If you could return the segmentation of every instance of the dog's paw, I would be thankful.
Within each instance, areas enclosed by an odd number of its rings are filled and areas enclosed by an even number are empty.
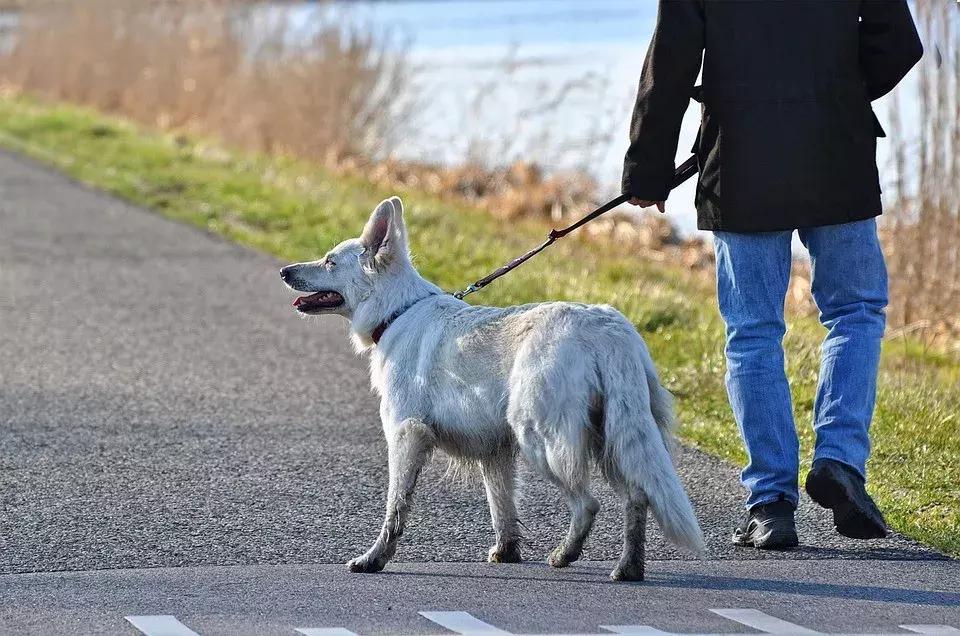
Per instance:
[[[640,564],[629,564],[631,565],[618,564],[615,569],[611,572],[610,577],[613,581],[626,582],[638,582],[644,580],[644,567],[642,563]]]
[[[351,572],[358,573],[376,573],[382,571],[386,564],[386,560],[373,558],[367,553],[348,562],[348,567]]]
[[[495,545],[491,547],[488,556],[488,562],[493,563],[520,563],[522,559],[519,547],[514,543],[509,545]]]
[[[555,568],[561,568],[568,567],[577,557],[569,554],[563,546],[559,546],[549,555],[547,561],[549,565]]]

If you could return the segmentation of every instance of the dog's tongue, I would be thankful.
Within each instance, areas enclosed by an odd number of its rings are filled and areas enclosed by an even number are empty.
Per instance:
[[[310,302],[310,301],[319,300],[319,298],[322,294],[322,292],[318,292],[307,296],[303,296],[296,298],[293,302],[293,307],[298,307],[302,304]]]

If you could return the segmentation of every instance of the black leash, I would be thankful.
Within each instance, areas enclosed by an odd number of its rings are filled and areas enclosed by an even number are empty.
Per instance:
[[[556,241],[609,211],[628,201],[632,196],[624,194],[604,204],[566,228],[551,230],[546,241],[542,244],[504,265],[485,277],[478,280],[464,289],[453,294],[456,298],[460,299],[483,288],[498,278],[506,274],[548,247]],[[694,175],[698,169],[696,156],[692,156],[675,168],[674,180],[671,185],[672,190]]]

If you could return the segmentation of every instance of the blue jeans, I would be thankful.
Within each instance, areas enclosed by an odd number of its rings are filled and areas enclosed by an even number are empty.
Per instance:
[[[782,345],[785,330],[784,303],[790,277],[792,231],[760,233],[714,232],[719,306],[726,325],[727,387],[730,403],[750,458],[740,478],[749,493],[747,508],[783,498],[797,505],[799,450]],[[877,372],[887,304],[887,273],[874,219],[799,230],[799,238],[810,254],[812,269],[812,292],[820,313],[820,322],[829,330],[823,342],[819,382],[813,414],[816,439],[814,459],[829,458],[844,463],[865,476],[865,466],[870,450],[868,431],[875,404]]]

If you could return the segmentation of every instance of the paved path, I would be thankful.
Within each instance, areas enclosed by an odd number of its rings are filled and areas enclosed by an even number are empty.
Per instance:
[[[289,612],[287,605],[265,603],[287,573],[315,586],[336,585],[342,600],[351,598],[350,587],[377,591],[407,580],[404,575],[347,578],[336,565],[361,552],[376,535],[384,496],[385,454],[363,360],[352,354],[339,319],[301,320],[289,308],[290,295],[279,282],[277,261],[87,189],[31,163],[0,152],[0,595],[14,633],[29,633],[29,615],[52,618],[51,608],[77,607],[96,615],[96,593],[119,588],[145,612],[169,586],[183,580],[181,599],[229,588],[235,599],[257,599],[263,621],[271,622],[270,607]],[[936,562],[939,556],[900,536],[869,544],[842,541],[830,531],[829,517],[805,500],[800,511],[801,537],[806,547],[781,556],[734,549],[726,540],[742,500],[734,468],[688,448],[679,455],[679,466],[707,535],[710,562],[682,562],[653,527],[649,553],[661,577],[688,577],[725,568],[749,579],[790,576],[825,571],[847,572],[840,559],[865,577],[859,585],[884,589],[890,572],[960,575],[957,562]],[[398,562],[477,562],[484,557],[491,535],[481,486],[442,479],[444,464],[438,459],[424,475],[414,518],[397,555]],[[516,589],[516,596],[498,601],[503,612],[540,606],[535,587],[519,580],[531,575],[560,600],[563,580],[600,576],[590,563],[556,574],[532,564],[518,568],[442,566],[443,583],[462,590],[471,608],[480,602],[470,587]],[[541,560],[564,532],[566,513],[558,495],[533,475],[525,475],[521,514],[528,531],[527,558]],[[601,489],[603,508],[585,557],[595,560],[616,558],[619,541],[619,512],[610,492]],[[625,621],[625,608],[580,596],[582,624],[605,625],[604,611]],[[705,601],[697,585],[649,586],[694,609]],[[392,569],[411,572],[407,608],[415,608],[427,566],[399,565]],[[357,613],[356,628],[371,628],[378,608],[343,605],[331,618]],[[303,618],[317,619],[341,600],[325,601],[321,594]],[[385,622],[382,630],[428,627],[414,616]],[[17,606],[9,590],[36,591],[37,604]],[[136,633],[131,625],[110,623],[103,633]],[[590,587],[616,599],[625,594],[594,581]],[[797,561],[830,559],[830,571]],[[691,617],[663,628],[694,629]],[[209,587],[187,593],[187,582],[197,579]],[[472,575],[462,583],[448,574],[466,569]],[[277,579],[264,588],[249,576]],[[152,573],[136,573],[139,568],[179,568]],[[134,577],[142,584],[128,588],[123,577]],[[721,563],[758,559],[763,564]],[[123,568],[125,573],[88,572]]]

